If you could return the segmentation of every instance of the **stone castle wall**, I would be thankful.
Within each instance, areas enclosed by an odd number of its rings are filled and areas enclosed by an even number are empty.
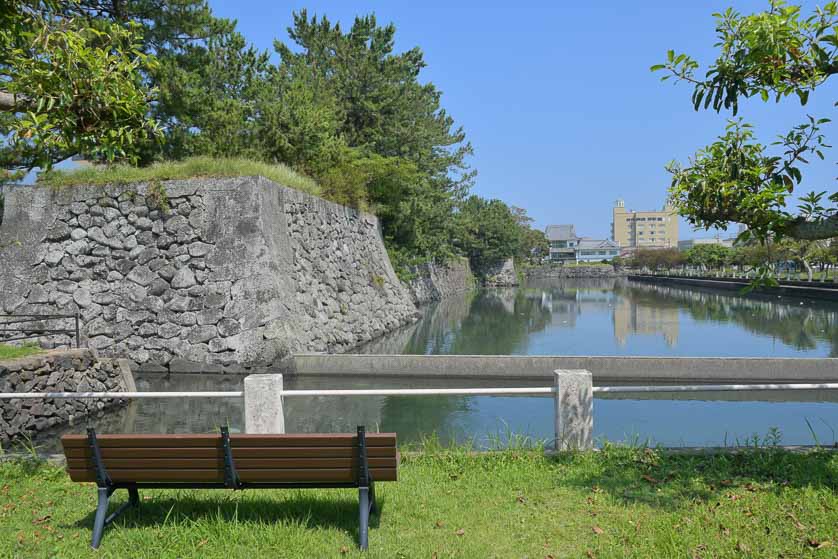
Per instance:
[[[471,289],[475,286],[476,281],[472,273],[468,259],[464,258],[453,258],[441,263],[430,262],[414,267],[411,271],[414,276],[407,284],[414,302],[417,306],[440,300],[450,295]]]
[[[121,392],[134,390],[133,378],[126,360],[99,359],[90,349],[54,351],[29,357],[0,361],[0,392]],[[0,400],[0,443],[15,439],[30,437],[41,431],[99,412],[120,402],[113,400],[55,399],[51,400],[31,399]]]
[[[564,266],[557,264],[545,264],[543,265],[526,268],[524,272],[527,278],[605,278],[622,277],[627,275],[627,271],[623,269],[615,269],[612,265],[570,266]]]
[[[514,258],[509,258],[492,266],[485,271],[483,283],[487,287],[510,287],[519,285],[519,279],[514,264]]]
[[[375,217],[275,184],[259,176],[222,179],[198,179],[101,187],[83,186],[55,190],[43,187],[18,186],[6,190],[5,220],[0,227],[0,307],[9,313],[81,312],[83,343],[107,356],[126,357],[150,370],[164,366],[170,370],[241,371],[243,365],[272,363],[293,351],[342,351],[415,320],[416,308],[390,266]],[[54,337],[46,342],[60,343],[69,341]]]

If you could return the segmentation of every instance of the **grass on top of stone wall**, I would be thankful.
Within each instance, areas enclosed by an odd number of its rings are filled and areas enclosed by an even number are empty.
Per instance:
[[[21,346],[17,346],[6,344],[0,344],[0,360],[24,357],[44,351],[39,346],[32,344],[25,344]]]
[[[38,184],[59,188],[86,185],[123,184],[141,182],[171,180],[180,180],[199,177],[219,177],[262,176],[279,184],[314,195],[321,195],[321,188],[313,179],[299,174],[282,164],[271,164],[240,158],[216,158],[201,156],[178,161],[159,162],[147,167],[137,167],[123,164],[103,166],[85,166],[69,170],[54,170],[43,173],[38,177]]]

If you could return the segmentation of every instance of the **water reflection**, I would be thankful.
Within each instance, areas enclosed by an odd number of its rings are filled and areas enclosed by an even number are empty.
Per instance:
[[[418,323],[370,344],[359,350],[366,353],[457,354],[543,354],[729,356],[838,356],[838,303],[737,294],[729,292],[636,283],[621,279],[536,280],[521,288],[483,291],[449,299],[425,309],[425,316]]]
[[[451,297],[425,309],[423,320],[367,345],[359,351],[371,353],[455,354],[757,356],[838,356],[838,303],[738,295],[734,293],[643,284],[611,279],[531,282],[523,288],[479,291]],[[798,391],[794,392],[725,393],[649,395],[644,399],[597,398],[595,405],[595,434],[615,441],[637,435],[668,446],[718,444],[780,427],[786,444],[812,444],[810,425],[821,442],[833,442],[838,425],[838,392]],[[347,432],[359,425],[398,433],[400,441],[409,442],[436,432],[444,442],[475,438],[485,443],[487,434],[508,430],[546,440],[553,435],[553,400],[548,397],[326,397],[285,399],[286,425],[288,432]],[[169,399],[137,401],[118,411],[66,428],[80,433],[89,422],[103,432],[193,433],[210,432],[227,423],[233,431],[242,429],[242,399]],[[231,391],[242,389],[242,377],[214,375],[144,376],[137,379],[139,391]],[[308,378],[287,378],[286,388],[439,387],[439,381],[366,378]],[[44,452],[59,451],[55,433],[38,439]],[[470,378],[447,381],[444,386],[488,386]],[[491,386],[510,386],[494,379]]]
[[[695,321],[722,323],[733,323],[752,333],[771,337],[790,347],[800,351],[815,350],[825,341],[830,345],[829,357],[838,357],[838,304],[828,301],[810,301],[760,295],[739,296],[717,291],[625,282],[615,286],[616,292],[642,305],[661,308],[662,304],[670,303],[685,311]]]
[[[821,443],[832,444],[838,424],[838,404],[834,404],[835,392],[795,391],[789,392],[651,394],[625,399],[617,395],[599,395],[595,402],[595,435],[610,440],[623,440],[638,437],[667,445],[719,445],[737,438],[743,440],[754,433],[765,434],[769,427],[779,427],[787,444],[813,444],[810,425]],[[543,440],[551,439],[553,427],[553,397],[388,397],[366,396],[362,397],[297,397],[284,399],[287,432],[350,432],[358,425],[366,425],[369,429],[396,432],[401,443],[411,443],[433,433],[445,444],[470,440],[478,446],[492,446],[492,437],[509,431]],[[85,418],[73,425],[39,436],[36,442],[40,453],[60,453],[59,435],[65,432],[82,433],[87,426],[95,426],[99,433],[215,433],[221,425],[228,425],[233,433],[243,430],[242,398],[206,399],[167,398],[136,400],[125,407],[98,417]],[[138,389],[145,391],[241,391],[243,379],[238,376],[188,374],[174,377],[150,374],[137,378]],[[400,387],[439,387],[439,380],[357,378],[289,378],[285,385],[290,389]],[[521,386],[522,380],[477,382],[471,378],[448,381],[444,386]]]

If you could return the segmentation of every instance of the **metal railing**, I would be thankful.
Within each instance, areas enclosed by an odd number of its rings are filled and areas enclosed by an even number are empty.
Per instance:
[[[283,397],[406,396],[454,395],[541,395],[554,394],[558,391],[558,387],[500,387],[498,388],[456,388],[400,389],[396,388],[374,389],[318,389],[282,390],[279,394]],[[660,385],[646,386],[592,386],[592,392],[609,394],[707,392],[785,390],[838,390],[838,383],[775,383],[769,384]],[[204,398],[240,398],[245,396],[245,391],[182,391],[176,392],[147,391],[143,392],[51,392],[29,393],[0,393],[0,399],[102,399],[106,398],[127,399]]]
[[[290,397],[404,396],[459,395],[553,395],[555,404],[555,443],[557,449],[592,449],[593,415],[593,395],[599,393],[605,394],[710,392],[792,390],[838,390],[838,382],[806,383],[670,385],[645,386],[592,386],[592,373],[582,370],[555,370],[555,386],[541,387],[450,388],[401,389],[397,388],[371,389],[318,389],[284,390],[283,375],[252,375],[244,379],[244,391],[174,392],[52,392],[30,393],[0,393],[0,399],[66,399],[227,398],[244,398],[245,431],[249,433],[285,433],[284,399]]]
[[[64,334],[74,336],[76,348],[80,348],[80,317],[77,310],[74,314],[10,314],[6,315],[0,314],[0,342],[9,342],[37,338],[45,335]],[[67,320],[71,318],[74,322],[74,328],[48,328],[42,325],[35,324],[26,325],[30,323],[35,323],[53,320]]]

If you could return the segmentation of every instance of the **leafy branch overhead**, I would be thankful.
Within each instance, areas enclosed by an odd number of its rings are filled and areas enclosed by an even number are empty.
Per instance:
[[[803,180],[802,165],[808,164],[811,157],[825,158],[824,151],[829,147],[821,128],[831,120],[809,116],[806,122],[795,127],[768,147],[755,139],[752,126],[740,119],[731,120],[722,136],[696,153],[686,166],[673,161],[666,168],[673,175],[669,194],[683,217],[696,226],[726,228],[729,222],[744,223],[756,238],[765,239],[770,236],[812,240],[838,236],[838,193],[826,191],[809,193],[804,200],[810,200],[810,212],[802,205],[795,214],[787,209],[788,200]],[[651,71],[664,71],[663,81],[671,78],[693,84],[692,103],[695,109],[730,110],[734,116],[738,113],[740,100],[757,96],[764,101],[777,101],[794,94],[804,106],[811,92],[838,71],[838,3],[830,2],[805,18],[800,8],[774,0],[766,11],[745,16],[731,9],[716,15],[719,56],[702,77],[696,76],[700,65],[688,55],[668,51],[666,62],[653,66]]]
[[[138,145],[159,134],[156,124],[148,115],[149,102],[154,92],[143,85],[140,72],[154,67],[155,59],[139,50],[140,35],[135,25],[104,24],[93,27],[80,19],[62,16],[57,12],[61,3],[49,1],[38,2],[14,0],[1,3],[0,33],[0,132],[4,139],[0,155],[0,162],[7,172],[25,171],[37,166],[48,168],[58,161],[79,153],[105,161],[135,159]]]

